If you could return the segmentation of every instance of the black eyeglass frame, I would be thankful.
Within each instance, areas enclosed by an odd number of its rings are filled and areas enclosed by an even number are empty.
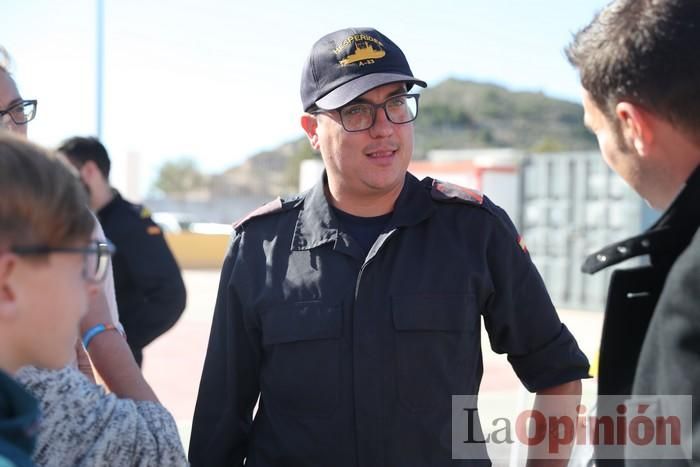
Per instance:
[[[83,277],[86,281],[96,283],[102,282],[106,278],[111,258],[116,251],[116,246],[107,240],[106,242],[100,241],[92,241],[87,247],[54,247],[47,245],[38,245],[14,246],[9,249],[11,252],[20,256],[36,256],[47,255],[53,253],[77,253],[82,254],[86,257],[90,254],[96,254],[97,258],[96,262],[97,268],[92,276],[85,268],[83,271]],[[101,263],[101,258],[108,258]],[[84,264],[87,265],[87,259]]]
[[[35,99],[31,100],[23,100],[19,101],[12,105],[8,108],[4,110],[0,110],[0,118],[5,115],[9,115],[12,121],[17,125],[23,125],[28,123],[34,119],[36,115],[37,103],[39,102]],[[29,105],[33,106],[32,107],[31,116],[25,120],[21,121],[17,121],[14,117],[13,112],[16,108],[20,106],[25,107]]]
[[[365,131],[373,127],[376,122],[377,110],[381,108],[390,122],[394,124],[404,124],[412,122],[416,120],[418,115],[420,94],[414,93],[402,93],[388,97],[385,101],[379,104],[376,104],[368,102],[352,102],[336,109],[330,110],[318,109],[318,108],[310,110],[309,113],[314,114],[337,112],[340,118],[340,121],[345,131],[352,132],[358,132]],[[357,105],[368,105],[371,109],[372,114],[371,124],[365,128],[359,129],[348,129],[343,118],[343,109]],[[407,97],[415,99],[415,104],[416,108],[412,119],[404,122],[397,122],[393,121],[388,112],[385,106],[392,100],[401,97]]]

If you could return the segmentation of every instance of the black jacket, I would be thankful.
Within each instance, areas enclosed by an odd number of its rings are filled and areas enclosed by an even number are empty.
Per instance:
[[[0,369],[0,465],[6,465],[6,461],[17,467],[29,467],[34,466],[31,457],[39,427],[39,411],[37,402],[31,395],[8,375]]]
[[[697,394],[700,384],[700,280],[697,274],[700,263],[698,250],[700,240],[691,241],[700,226],[700,167],[688,179],[683,190],[656,223],[642,234],[608,246],[588,257],[583,267],[584,272],[593,273],[631,258],[648,255],[650,264],[632,269],[618,269],[612,274],[605,314],[600,352],[598,391],[600,395],[665,394]],[[621,465],[622,461],[601,463],[601,465]],[[665,465],[658,460],[651,465]]]
[[[494,351],[506,354],[522,382],[531,392],[587,377],[588,363],[569,331],[559,320],[537,272],[505,213],[482,195],[427,179],[420,181],[408,174],[389,223],[365,257],[363,249],[342,229],[326,200],[322,180],[309,192],[276,205],[238,225],[223,268],[210,339],[194,417],[189,456],[193,466],[241,466],[245,457],[247,467],[387,467],[491,465],[488,460],[453,460],[451,453],[451,395],[477,395],[483,371],[479,328],[483,317]],[[251,412],[260,394],[259,409],[253,421]]]
[[[172,326],[183,312],[186,302],[186,292],[179,268],[165,240],[161,230],[151,219],[150,214],[144,207],[127,202],[116,191],[114,199],[96,213],[108,239],[115,244],[117,251],[113,258],[115,289],[120,318],[125,330],[128,342],[132,349],[140,350]]]

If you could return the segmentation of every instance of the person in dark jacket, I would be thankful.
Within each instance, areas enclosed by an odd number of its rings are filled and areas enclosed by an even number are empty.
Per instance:
[[[483,444],[478,444],[468,459],[451,450],[452,395],[477,395],[483,371],[480,336],[482,316],[494,350],[505,353],[526,388],[538,394],[567,394],[578,400],[589,365],[570,332],[559,320],[540,277],[507,215],[481,193],[427,178],[421,182],[406,171],[413,151],[413,121],[417,117],[418,97],[410,88],[427,84],[414,77],[402,51],[389,38],[372,28],[344,29],[325,36],[314,45],[302,76],[301,93],[304,113],[300,121],[313,148],[320,151],[327,171],[310,191],[289,199],[273,201],[235,225],[232,243],[223,266],[214,318],[194,416],[189,455],[192,466],[304,467],[470,466],[491,464]],[[575,404],[563,409],[573,414]],[[257,415],[252,412],[259,397]]]
[[[113,261],[115,288],[120,320],[125,329],[127,341],[138,364],[142,364],[142,349],[174,325],[184,310],[186,302],[186,291],[180,270],[160,228],[153,222],[146,207],[128,202],[109,183],[110,161],[106,148],[95,138],[74,137],[67,140],[58,148],[80,172],[80,176],[90,195],[90,206],[97,215],[107,237],[117,248]]]
[[[31,462],[31,455],[35,445],[40,415],[37,402],[29,393],[4,371],[0,369],[0,467],[23,467],[35,465]]]
[[[580,71],[586,125],[597,136],[604,161],[633,187],[653,208],[666,211],[656,223],[640,235],[614,243],[591,255],[583,266],[584,272],[593,273],[631,258],[646,257],[646,265],[629,269],[616,269],[611,278],[600,350],[599,391],[600,396],[683,395],[700,396],[700,233],[700,77],[700,2],[683,0],[618,0],[613,2],[577,35],[566,51],[570,61]],[[694,465],[700,461],[700,406],[693,402],[692,422],[695,436],[686,443],[692,444]],[[684,452],[686,459],[638,461],[639,465],[687,465],[692,453]],[[598,451],[599,457],[619,457],[612,460],[599,460],[598,465],[623,465],[621,451]],[[633,453],[627,445],[627,464],[633,464]]]

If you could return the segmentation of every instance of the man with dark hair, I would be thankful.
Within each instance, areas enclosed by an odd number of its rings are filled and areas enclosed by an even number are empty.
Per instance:
[[[58,150],[67,156],[80,173],[80,177],[89,192],[91,209],[96,213],[108,239],[116,245],[117,251],[113,259],[115,290],[121,321],[125,329],[127,341],[138,364],[142,363],[142,349],[160,335],[173,326],[184,310],[186,299],[186,292],[179,268],[166,242],[161,230],[152,220],[146,208],[126,201],[109,183],[110,161],[107,151],[96,138],[74,137],[64,142]]]
[[[615,270],[611,280],[600,351],[599,395],[700,395],[700,233],[700,107],[700,2],[692,0],[619,0],[613,2],[576,36],[566,51],[569,60],[580,71],[586,125],[597,137],[604,160],[654,208],[665,211],[659,220],[641,235],[607,246],[589,257],[583,267],[584,272],[593,273],[633,257],[648,256],[649,264],[641,267]],[[694,442],[694,459],[700,459],[700,408],[696,402],[693,406]],[[671,465],[669,461],[653,460],[648,465]],[[621,465],[623,460],[604,462]]]
[[[102,174],[106,181],[110,178],[111,162],[105,147],[95,137],[75,137],[67,140],[62,144],[59,150],[68,156],[72,163],[80,167],[90,160],[94,163]]]
[[[589,365],[570,332],[559,320],[539,276],[507,215],[481,193],[427,178],[421,182],[406,171],[413,152],[413,123],[418,113],[418,96],[411,88],[427,84],[414,77],[402,50],[386,36],[371,28],[349,28],[328,34],[314,44],[301,78],[302,126],[313,148],[321,152],[326,171],[312,190],[285,201],[278,199],[236,224],[232,243],[224,263],[208,349],[195,410],[189,454],[192,466],[242,466],[255,467],[328,466],[339,467],[490,466],[485,445],[475,442],[467,456],[452,450],[452,395],[477,396],[483,371],[480,336],[482,316],[494,351],[505,353],[526,388],[537,393],[536,402],[546,404],[542,395],[568,395],[577,402]],[[568,452],[547,465],[566,465]],[[253,419],[253,410],[259,396],[258,412]],[[565,409],[573,416],[575,403]]]

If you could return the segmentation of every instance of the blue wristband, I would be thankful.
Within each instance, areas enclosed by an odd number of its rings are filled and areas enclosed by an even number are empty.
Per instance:
[[[87,350],[88,346],[93,338],[103,332],[109,330],[116,330],[117,328],[110,324],[106,325],[101,323],[94,326],[87,331],[85,333],[82,339],[83,345]]]

